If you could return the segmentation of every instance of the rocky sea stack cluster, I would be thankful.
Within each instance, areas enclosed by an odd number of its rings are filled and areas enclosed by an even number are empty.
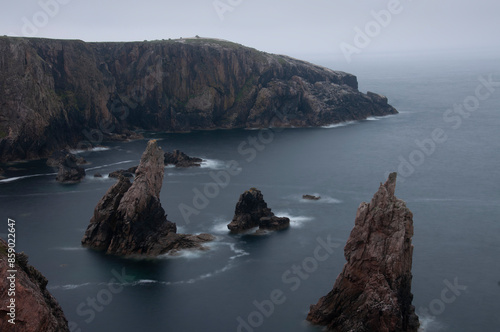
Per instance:
[[[213,236],[206,234],[196,235],[176,234],[176,224],[167,220],[165,212],[161,205],[159,197],[164,175],[164,153],[158,146],[156,140],[150,140],[136,170],[133,184],[128,177],[120,176],[118,182],[111,187],[97,205],[90,223],[82,240],[84,246],[116,255],[127,256],[139,255],[144,256],[154,256],[181,249],[202,248],[201,243],[213,240]]]
[[[289,227],[290,223],[290,219],[285,217],[276,217],[264,200],[262,193],[254,187],[240,195],[240,197],[235,209],[235,213],[232,222],[228,224],[228,229],[234,233],[238,233],[257,227],[261,230],[281,230]]]
[[[336,280],[332,291],[320,299],[317,304],[311,306],[307,320],[314,324],[326,326],[330,331],[346,332],[350,331],[363,332],[381,331],[388,332],[417,332],[419,323],[412,301],[413,297],[411,292],[412,272],[411,274],[413,248],[411,239],[413,235],[413,215],[404,202],[394,196],[397,173],[392,173],[385,184],[381,184],[379,189],[372,199],[370,203],[361,203],[356,214],[355,225],[344,249],[344,254],[347,261],[341,273]]]
[[[0,238],[0,274],[2,277],[0,281],[0,301],[1,305],[0,310],[0,331],[38,332],[42,331],[47,332],[69,332],[68,323],[60,306],[56,300],[49,292],[46,288],[48,281],[38,270],[28,264],[28,257],[23,253],[16,254],[15,262],[15,268],[9,267],[8,256],[8,246],[6,242]],[[8,307],[12,303],[8,299],[14,299],[15,311],[15,325],[8,321],[13,318],[9,316],[10,310]],[[15,296],[9,295],[10,284],[11,280],[15,280]],[[12,274],[7,271],[16,269],[15,279],[9,279]]]

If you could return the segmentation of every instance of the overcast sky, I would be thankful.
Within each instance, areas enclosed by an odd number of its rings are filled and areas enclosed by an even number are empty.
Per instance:
[[[269,52],[297,56],[305,54],[332,54],[350,52],[356,49],[366,53],[442,50],[485,49],[500,49],[500,1],[495,0],[274,0],[117,0],[2,0],[2,6],[0,16],[0,35],[29,36],[97,41],[121,41],[148,40],[187,37],[198,35],[226,39]],[[374,13],[382,13],[377,22]],[[361,38],[359,31],[370,34]]]

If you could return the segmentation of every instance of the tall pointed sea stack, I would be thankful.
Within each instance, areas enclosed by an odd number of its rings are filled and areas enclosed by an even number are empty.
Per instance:
[[[176,224],[167,220],[165,212],[161,205],[159,197],[164,175],[164,154],[157,144],[156,140],[152,140],[148,142],[136,172],[135,180],[132,185],[128,178],[120,177],[118,182],[112,186],[97,205],[90,223],[82,240],[84,246],[104,251],[109,254],[120,255],[144,255],[153,256],[165,253],[170,250],[196,247],[198,243],[211,239],[210,235],[194,236],[176,234]]]
[[[385,184],[381,185],[369,204],[362,202],[356,214],[355,225],[344,249],[345,257],[347,261],[341,273],[337,278],[332,291],[320,299],[317,304],[311,306],[307,320],[314,324],[327,326],[330,330],[341,332],[353,331],[360,332],[379,331],[394,332],[398,331],[413,332],[418,331],[419,323],[412,301],[411,285],[412,277],[411,271],[413,247],[411,241],[413,234],[413,215],[404,202],[394,196],[397,173],[392,173]]]

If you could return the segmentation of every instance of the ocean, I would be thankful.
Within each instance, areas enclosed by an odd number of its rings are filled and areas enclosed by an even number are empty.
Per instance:
[[[76,151],[88,161],[86,178],[77,185],[60,185],[55,180],[55,171],[40,161],[2,165],[8,178],[0,181],[1,220],[0,235],[6,239],[8,217],[16,221],[17,250],[28,254],[30,262],[49,279],[48,288],[61,305],[73,331],[240,331],[322,331],[304,321],[310,305],[330,291],[345,262],[343,248],[350,233],[359,203],[370,200],[390,171],[399,171],[396,195],[406,201],[414,216],[413,301],[424,331],[497,331],[500,321],[500,139],[500,74],[497,57],[484,55],[432,56],[385,55],[377,57],[361,57],[348,64],[342,59],[319,57],[310,60],[333,69],[345,70],[357,75],[361,92],[372,91],[385,95],[400,114],[317,128],[203,131],[181,134],[144,132],[146,139],[127,142],[106,142],[93,151]],[[139,260],[107,256],[81,247],[80,243],[96,204],[115,180],[107,177],[93,178],[95,172],[103,174],[137,165],[149,138],[156,138],[165,152],[177,149],[206,160],[200,168],[180,169],[167,167],[160,199],[170,221],[177,222],[179,233],[212,233],[218,237],[204,252],[182,252],[178,256]],[[230,235],[227,229],[240,194],[252,187],[259,188],[274,214],[292,219],[289,230],[260,234]],[[302,194],[314,194],[323,197],[318,201],[303,201]]]

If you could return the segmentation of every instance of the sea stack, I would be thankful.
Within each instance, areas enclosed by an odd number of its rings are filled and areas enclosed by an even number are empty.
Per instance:
[[[274,230],[280,230],[289,227],[290,219],[285,217],[276,217],[266,203],[260,190],[253,188],[244,192],[240,197],[235,209],[235,214],[232,221],[228,226],[229,230],[234,233],[242,232],[255,227],[259,227],[259,229]]]
[[[344,254],[347,261],[341,273],[337,278],[332,290],[315,305],[311,306],[307,320],[314,324],[326,326],[329,330],[341,332],[354,331],[360,332],[379,331],[392,331],[417,332],[419,323],[412,301],[411,285],[412,277],[411,273],[413,248],[412,244],[413,228],[413,216],[403,200],[394,196],[397,174],[392,172],[385,184],[381,184],[370,203],[361,203],[356,214],[355,225],[344,249]]]
[[[123,256],[138,255],[154,256],[162,254],[174,249],[194,248],[199,247],[199,243],[205,242],[214,238],[209,235],[192,236],[190,235],[176,234],[176,224],[167,220],[165,212],[161,205],[159,197],[164,175],[164,155],[156,140],[150,140],[147,145],[135,174],[135,179],[132,184],[128,178],[120,176],[119,181],[111,187],[97,205],[90,223],[82,240],[84,246],[111,254]]]
[[[0,283],[0,297],[1,301],[0,316],[0,331],[12,331],[35,332],[42,331],[65,332],[69,332],[68,323],[60,306],[56,300],[49,292],[46,288],[48,281],[42,274],[28,263],[28,257],[23,253],[19,253],[15,255],[15,264],[13,269],[8,261],[8,244],[2,239],[0,239],[0,274],[2,277]],[[10,284],[11,280],[8,277],[12,275],[8,270],[16,270],[15,277],[15,295],[9,295]],[[15,299],[15,325],[9,322],[12,318],[10,309],[7,307],[11,304],[9,299]]]

